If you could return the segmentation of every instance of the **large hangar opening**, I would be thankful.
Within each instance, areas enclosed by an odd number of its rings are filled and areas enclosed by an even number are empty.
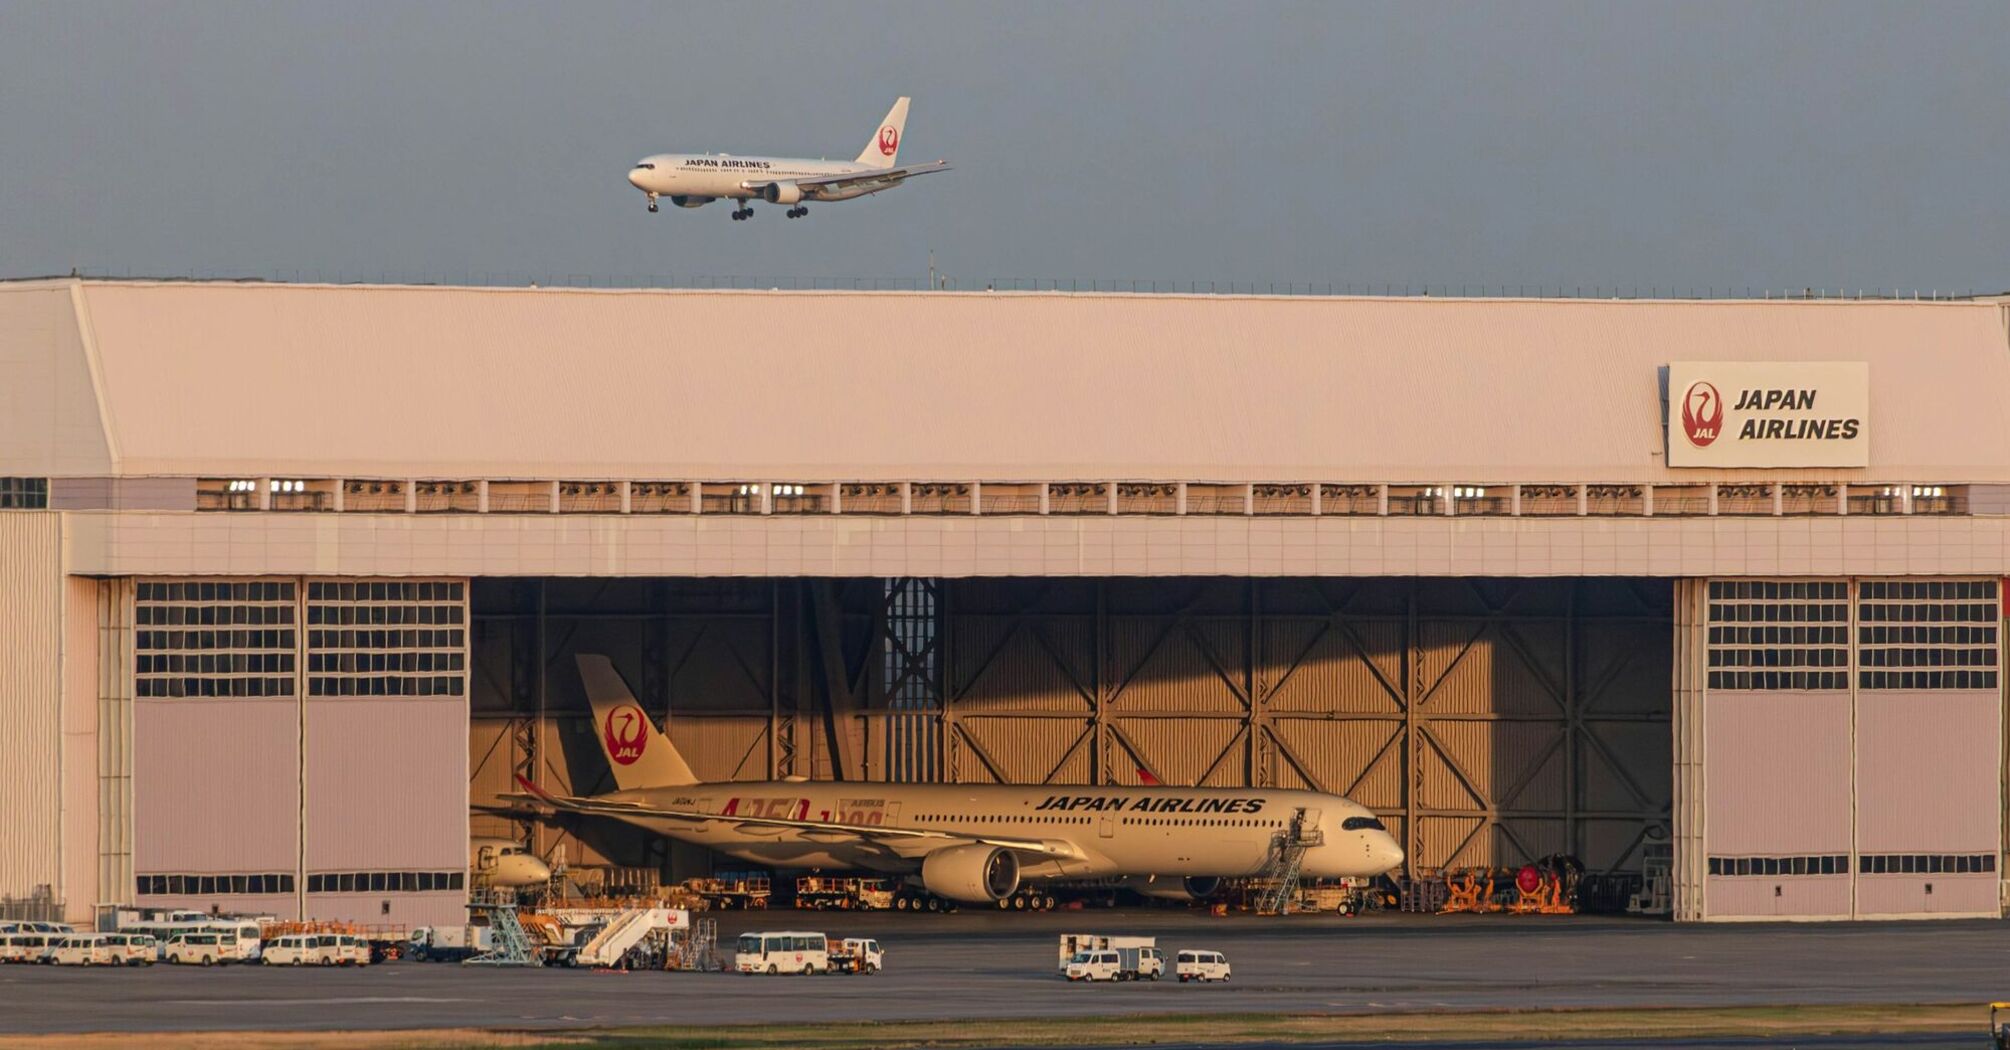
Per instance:
[[[1644,847],[1670,840],[1672,584],[1656,579],[1173,578],[486,579],[472,585],[470,799],[477,807],[513,790],[518,775],[551,789],[591,795],[614,787],[573,662],[578,653],[608,654],[703,779],[937,780],[951,783],[1138,784],[1305,787],[1346,795],[1376,810],[1404,844],[1411,873],[1518,864],[1567,853],[1595,872],[1638,872]],[[586,819],[555,830],[478,814],[474,833],[524,838],[546,856],[607,878],[681,878],[711,870],[716,858],[606,821]]]

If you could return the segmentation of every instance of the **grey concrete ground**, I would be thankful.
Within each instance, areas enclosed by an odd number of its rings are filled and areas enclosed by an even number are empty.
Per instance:
[[[868,932],[887,944],[890,970],[876,977],[748,977],[720,974],[506,971],[404,962],[354,971],[154,968],[142,971],[0,966],[0,1033],[123,1030],[400,1028],[446,1026],[557,1027],[1071,1016],[1171,1012],[1301,1012],[1989,1001],[2010,996],[2010,927],[1998,922],[1685,926],[1634,920],[1529,917],[1215,918],[1175,911],[1128,910],[1033,915],[970,911],[953,916],[787,912],[717,914],[725,940],[746,928]],[[1067,931],[1157,934],[1162,948],[1208,947],[1229,953],[1236,977],[1224,987],[1175,983],[1073,986],[1054,977],[1057,934]]]

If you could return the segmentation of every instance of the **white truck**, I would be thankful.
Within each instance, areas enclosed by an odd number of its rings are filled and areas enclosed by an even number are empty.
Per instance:
[[[411,931],[407,947],[407,956],[418,961],[446,961],[455,962],[493,950],[491,927],[464,925],[460,926],[422,926]]]
[[[884,954],[879,942],[873,938],[827,938],[830,972],[839,973],[872,975],[878,973],[884,966]]]
[[[1071,979],[1158,980],[1166,971],[1164,955],[1157,949],[1155,937],[1132,937],[1086,934],[1062,934],[1059,943],[1059,967],[1064,976],[1086,967],[1097,976],[1085,977],[1070,976]],[[1104,978],[1100,974],[1108,968],[1108,961],[1098,958],[1083,963],[1077,958],[1085,954],[1096,955],[1106,952],[1115,953],[1114,977]]]

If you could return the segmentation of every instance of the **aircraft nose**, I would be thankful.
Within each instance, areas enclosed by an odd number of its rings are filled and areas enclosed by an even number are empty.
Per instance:
[[[540,882],[549,882],[552,876],[551,867],[539,858],[527,858],[527,873],[534,880]]]
[[[627,176],[629,183],[639,189],[644,189],[643,180],[645,173],[645,169],[638,167],[631,169]]]
[[[1403,865],[1405,858],[1405,852],[1393,837],[1385,834],[1371,849],[1371,854],[1377,864],[1381,865],[1384,871],[1392,870]]]

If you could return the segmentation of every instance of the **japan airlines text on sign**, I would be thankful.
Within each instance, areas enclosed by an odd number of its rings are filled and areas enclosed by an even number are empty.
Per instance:
[[[1673,467],[1860,467],[1869,466],[1869,376],[1866,362],[1672,362],[1668,367],[1668,464]]]

